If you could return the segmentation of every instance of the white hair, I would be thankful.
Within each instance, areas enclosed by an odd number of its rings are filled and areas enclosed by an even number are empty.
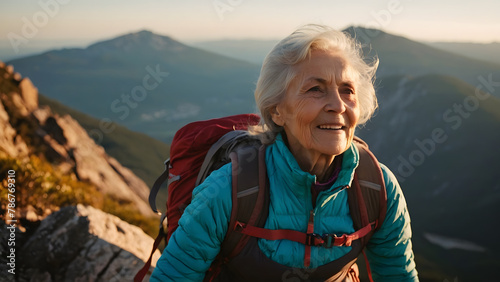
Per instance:
[[[363,57],[361,44],[347,34],[323,25],[305,25],[282,40],[271,50],[264,60],[256,87],[255,94],[256,104],[260,112],[262,129],[258,130],[264,142],[269,143],[273,141],[282,128],[274,123],[271,116],[271,110],[282,101],[289,85],[295,76],[292,67],[310,56],[311,50],[334,51],[340,51],[359,76],[357,92],[360,109],[359,126],[369,120],[378,106],[375,90],[373,85],[378,64],[378,58],[374,58],[372,63],[366,62]]]

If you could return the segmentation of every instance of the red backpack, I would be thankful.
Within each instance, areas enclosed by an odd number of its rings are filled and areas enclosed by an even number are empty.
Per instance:
[[[167,180],[168,186],[167,212],[162,215],[159,233],[156,239],[149,259],[135,277],[134,281],[142,281],[149,270],[153,254],[163,239],[168,243],[169,238],[178,226],[178,222],[186,206],[191,202],[192,190],[202,182],[213,171],[230,162],[232,163],[232,196],[233,202],[229,227],[220,252],[206,276],[206,280],[213,280],[218,274],[222,266],[241,251],[251,237],[264,238],[270,240],[286,239],[300,242],[308,246],[322,246],[326,247],[348,245],[359,238],[364,248],[373,233],[380,227],[385,217],[387,197],[381,169],[376,159],[362,140],[354,137],[360,153],[360,162],[356,171],[352,189],[348,189],[348,201],[356,232],[339,236],[326,234],[321,235],[290,230],[269,230],[263,228],[267,216],[269,195],[265,163],[265,147],[247,132],[249,126],[257,125],[260,119],[256,114],[245,114],[216,119],[194,122],[182,127],[175,135],[170,148],[170,157],[165,163],[165,170],[155,182],[150,192],[149,203],[153,210],[158,213],[156,206],[156,196],[162,184]],[[167,222],[167,230],[163,229],[165,218]],[[368,274],[371,281],[371,276],[367,262]]]

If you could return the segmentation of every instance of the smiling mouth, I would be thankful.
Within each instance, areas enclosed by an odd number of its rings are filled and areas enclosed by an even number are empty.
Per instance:
[[[318,128],[322,130],[342,130],[346,129],[346,126],[336,125],[321,125],[316,128]]]

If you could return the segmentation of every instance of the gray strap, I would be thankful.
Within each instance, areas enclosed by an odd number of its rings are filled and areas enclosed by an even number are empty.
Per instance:
[[[176,181],[180,180],[180,175],[169,175],[169,178],[167,182],[167,187],[169,187],[171,183],[175,182]]]
[[[156,200],[157,194],[161,186],[169,177],[169,173],[170,159],[167,159],[164,164],[165,164],[165,169],[163,173],[157,178],[153,185],[149,195],[149,202],[150,206],[155,213],[161,214],[162,213],[157,210],[156,204]]]
[[[207,170],[212,166],[213,162],[213,157],[222,146],[231,140],[236,138],[244,132],[239,130],[235,130],[229,132],[224,135],[215,143],[214,143],[208,151],[202,164],[200,170],[200,172],[195,183],[195,187],[199,185],[207,176]]]
[[[364,180],[359,180],[359,184],[366,187],[374,190],[379,191],[381,190],[381,185],[376,183]]]
[[[256,193],[259,191],[259,186],[255,186],[251,188],[249,188],[247,189],[237,193],[237,198],[245,197]]]

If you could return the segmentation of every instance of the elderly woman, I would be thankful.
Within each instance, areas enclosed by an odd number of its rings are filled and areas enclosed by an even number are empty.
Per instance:
[[[264,130],[259,134],[267,145],[265,157],[269,181],[270,197],[269,212],[265,228],[274,230],[281,229],[304,230],[310,221],[314,220],[314,232],[320,234],[348,234],[354,231],[345,188],[350,186],[359,160],[357,147],[353,143],[356,126],[366,122],[378,106],[372,81],[379,61],[368,65],[361,55],[360,46],[351,38],[342,33],[324,26],[310,25],[299,29],[277,44],[264,61],[255,92],[255,99],[260,111]],[[231,209],[231,163],[213,173],[194,190],[192,203],[188,206],[159,261],[152,277],[151,281],[201,281],[219,252],[227,230]],[[366,246],[367,254],[374,280],[381,281],[418,281],[412,250],[410,220],[402,192],[396,179],[387,167],[381,165],[387,196],[387,209],[384,222],[372,236]],[[315,269],[340,259],[350,251],[351,246],[324,248],[320,246],[312,246],[310,262],[305,260],[306,245],[294,241],[258,239],[258,248],[270,261],[261,261],[257,263],[278,264],[295,270],[303,269],[303,273],[283,273],[275,277],[278,281],[290,279],[316,279],[312,273]],[[329,277],[339,277],[336,272],[320,279],[325,280]],[[254,277],[260,277],[259,269],[254,269]],[[249,277],[232,277],[238,281]],[[218,191],[217,197],[212,197],[214,191]]]

